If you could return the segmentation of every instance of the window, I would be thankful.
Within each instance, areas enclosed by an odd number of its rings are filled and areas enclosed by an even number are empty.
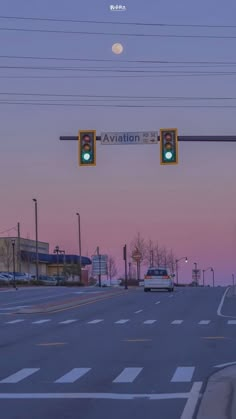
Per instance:
[[[148,270],[147,275],[148,276],[168,276],[168,273],[166,269],[151,269],[153,270]]]

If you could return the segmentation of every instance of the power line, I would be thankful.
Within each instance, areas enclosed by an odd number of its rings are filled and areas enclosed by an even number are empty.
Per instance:
[[[119,63],[132,63],[137,64],[135,63],[154,64],[188,64],[219,65],[236,65],[236,61],[186,61],[180,60],[182,61],[162,60],[137,60],[119,59]],[[38,60],[69,61],[73,61],[96,62],[109,62],[113,63],[117,66],[117,62],[113,59],[103,59],[85,58],[69,57],[71,58],[63,57],[54,57],[32,56],[20,56],[0,55],[0,59],[11,59]]]
[[[0,101],[0,105],[19,105],[42,106],[71,107],[107,107],[112,108],[110,107],[119,108],[176,108],[174,109],[181,108],[189,109],[192,108],[198,108],[231,109],[236,109],[236,105],[188,105],[190,104],[182,105],[166,105],[162,104],[158,105],[142,105],[120,104],[99,104],[77,103],[78,104],[72,103],[57,103],[37,102],[39,103],[33,102],[27,102],[23,101],[19,102],[13,101]]]
[[[200,28],[236,28],[236,25],[220,25],[198,24],[192,24],[160,23],[156,23],[134,22],[127,22],[121,21],[117,22],[113,21],[99,21],[85,20],[58,18],[46,18],[19,16],[2,16],[1,14],[0,19],[6,20],[35,21],[44,22],[42,21],[49,22],[55,22],[76,23],[95,24],[99,24],[106,25],[104,24],[119,25],[124,25],[128,26],[135,25],[133,26],[164,27],[190,27],[195,28],[193,27]]]
[[[88,67],[79,67],[45,66],[31,66],[9,65],[0,65],[0,69],[16,69],[29,70],[58,71],[75,71],[82,72],[80,71],[93,72],[100,72],[123,73],[143,73],[172,74],[170,75],[180,74],[185,75],[190,74],[197,75],[201,74],[206,75],[204,74],[216,75],[214,74],[232,75],[236,74],[236,71],[211,71],[207,70],[201,71],[195,71],[191,70],[191,71],[186,70],[178,71],[174,70],[154,69],[150,70],[144,69],[133,69],[131,68],[127,69],[117,68],[119,69],[98,67],[94,68]]]
[[[22,28],[18,28],[0,27],[0,31],[20,32],[39,33],[53,33],[57,34],[84,35],[93,35],[100,36],[98,35],[107,36],[113,36],[136,37],[146,37],[151,38],[149,37],[168,38],[188,38],[209,39],[236,39],[236,35],[198,35],[186,34],[182,35],[176,34],[150,34],[128,33],[104,32],[94,32],[84,31],[64,30],[38,29]]]
[[[33,93],[21,92],[23,93],[17,92],[1,92],[0,90],[0,95],[17,96],[21,96],[52,97],[60,97],[64,98],[68,97],[73,98],[80,98],[84,99],[85,98],[94,99],[94,98],[115,100],[119,99],[140,100],[236,100],[236,97],[230,96],[223,97],[215,96],[217,97],[209,96],[142,96],[120,95],[112,95],[80,94],[73,93],[71,94],[47,93],[31,92]]]

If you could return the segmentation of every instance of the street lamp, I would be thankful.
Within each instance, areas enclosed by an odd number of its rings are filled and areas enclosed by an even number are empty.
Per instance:
[[[211,270],[213,277],[212,275],[213,284],[213,288],[215,285],[214,274],[214,270],[211,266]]]
[[[13,238],[12,242],[12,246],[13,258],[13,286],[17,291],[15,276],[15,241]]]
[[[232,276],[233,290],[233,295],[235,295],[235,276],[233,272]]]
[[[80,271],[80,281],[81,283],[82,269],[82,264],[81,247],[81,233],[80,218],[80,214],[78,211],[76,214],[78,218],[78,230],[79,246],[79,255]]]
[[[39,277],[39,266],[38,249],[38,218],[37,203],[37,199],[33,199],[33,200],[35,204],[35,225],[36,247],[36,281],[38,281]]]
[[[65,275],[65,250],[59,250],[59,253],[62,254],[63,254],[63,267],[64,277]]]
[[[60,249],[59,251],[59,246],[56,246],[53,253],[56,254],[57,254],[57,286],[59,283],[59,255]]]
[[[203,286],[205,286],[205,272],[212,269],[213,268],[209,267],[205,269],[203,269]]]
[[[179,259],[176,259],[175,263],[176,261],[176,280],[178,286],[178,262],[182,261],[180,260],[185,260],[186,264],[188,262],[188,258],[187,257],[183,257]]]

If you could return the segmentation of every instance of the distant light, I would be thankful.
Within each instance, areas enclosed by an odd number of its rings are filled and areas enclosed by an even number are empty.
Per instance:
[[[168,151],[170,152],[166,152],[165,155],[166,159],[170,160],[173,156],[172,152]]]
[[[90,159],[90,154],[89,153],[85,153],[83,156],[83,159],[87,161]]]

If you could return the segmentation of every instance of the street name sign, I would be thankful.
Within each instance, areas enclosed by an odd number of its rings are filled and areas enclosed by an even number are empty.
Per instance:
[[[152,131],[150,132],[107,132],[101,133],[101,144],[104,145],[119,145],[150,144],[157,144],[158,142],[158,132]]]
[[[107,268],[108,260],[108,256],[106,255],[95,255],[93,256],[92,257],[92,269],[93,275],[99,275],[99,274],[103,275],[107,275],[108,270]]]

